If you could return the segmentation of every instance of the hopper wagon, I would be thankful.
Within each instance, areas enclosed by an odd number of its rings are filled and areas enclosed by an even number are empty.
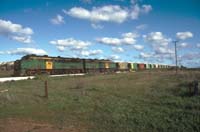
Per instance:
[[[116,63],[117,69],[117,71],[129,71],[130,69],[129,63],[125,62],[118,62]]]
[[[145,65],[146,64],[142,63],[137,64],[139,65],[139,70],[145,70]]]

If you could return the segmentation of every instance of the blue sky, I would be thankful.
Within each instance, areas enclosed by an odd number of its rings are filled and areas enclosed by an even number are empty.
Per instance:
[[[200,25],[200,1],[198,0],[143,0],[68,0],[70,1],[62,0],[1,0],[0,3],[0,62],[7,61],[12,61],[18,59],[27,54],[36,54],[41,55],[46,54],[50,56],[76,57],[85,58],[89,58],[110,59],[116,61],[141,62],[168,64],[174,64],[174,47],[173,40],[178,40],[178,59],[179,64],[190,67],[200,67],[200,33],[199,29]]]

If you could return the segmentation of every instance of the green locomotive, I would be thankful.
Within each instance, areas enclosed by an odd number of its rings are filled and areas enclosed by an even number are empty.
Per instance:
[[[115,63],[110,61],[111,60],[107,60],[87,59],[72,58],[54,57],[44,56],[30,55],[26,55],[19,60],[15,61],[14,66],[14,75],[17,76],[33,75],[40,74],[45,74],[43,73],[50,74],[64,74],[85,73],[104,72],[114,72],[116,69],[116,65]]]

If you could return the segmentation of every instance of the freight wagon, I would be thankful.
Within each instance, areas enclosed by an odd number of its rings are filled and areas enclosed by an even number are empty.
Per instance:
[[[130,67],[128,63],[126,62],[118,62],[116,63],[117,69],[117,71],[129,71],[130,69]]]
[[[138,68],[139,66],[139,70],[145,70],[146,69],[145,66],[146,68],[145,64],[141,63],[137,65],[139,65]]]

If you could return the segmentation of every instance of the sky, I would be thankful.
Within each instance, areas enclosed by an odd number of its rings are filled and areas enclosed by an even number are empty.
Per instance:
[[[174,41],[177,41],[178,65],[182,65],[188,67],[200,67],[200,0],[0,0],[0,62],[19,60],[23,55],[32,54],[80,58],[103,59],[109,59],[115,61],[133,62],[154,63],[171,65],[175,65],[175,54]]]

